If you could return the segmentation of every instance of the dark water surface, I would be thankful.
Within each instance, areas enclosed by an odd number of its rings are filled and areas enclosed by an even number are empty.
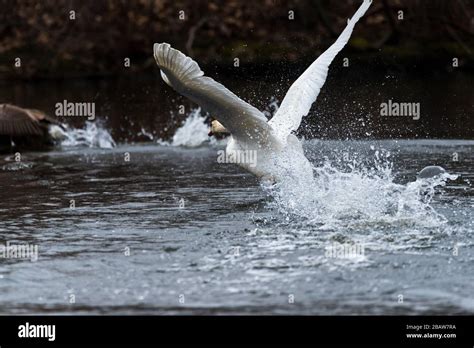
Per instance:
[[[114,149],[64,148],[50,153],[24,153],[21,165],[3,155],[0,165],[2,196],[0,203],[0,243],[31,244],[40,247],[37,262],[23,259],[0,259],[0,313],[5,314],[35,313],[180,314],[239,313],[262,314],[383,314],[474,313],[473,172],[474,142],[470,141],[309,141],[304,145],[311,160],[318,167],[325,157],[337,157],[339,149],[363,156],[373,148],[390,150],[393,163],[393,180],[403,186],[414,180],[417,172],[426,165],[437,163],[460,177],[439,188],[430,206],[445,218],[410,219],[410,214],[385,220],[385,214],[376,212],[370,217],[341,214],[303,218],[281,212],[272,205],[273,198],[268,196],[253,177],[235,166],[216,163],[216,147],[207,145],[194,150],[153,144],[121,145]],[[326,257],[326,249],[335,243],[358,243],[366,246],[363,257],[350,259]],[[337,199],[344,211],[375,209],[371,198],[346,191],[344,199]],[[348,178],[356,185],[361,178],[355,175]],[[457,153],[459,161],[452,161],[452,153]],[[414,211],[412,216],[423,216],[424,212]],[[380,184],[381,189],[388,187],[389,181]],[[123,160],[126,153],[130,154],[130,162]],[[334,179],[332,186],[343,185]],[[75,201],[75,209],[70,208],[71,200]]]
[[[393,72],[361,72],[361,66],[352,60],[353,69],[333,68],[311,115],[304,123],[301,134],[309,138],[337,138],[343,140],[305,141],[305,151],[315,167],[320,187],[298,189],[295,200],[281,201],[261,188],[256,179],[236,166],[217,163],[216,146],[207,144],[192,149],[157,144],[158,139],[170,139],[193,106],[164,85],[158,75],[109,80],[67,80],[0,83],[1,100],[54,113],[54,105],[65,100],[73,102],[96,102],[96,124],[109,131],[119,146],[111,149],[67,145],[47,153],[23,153],[19,163],[10,155],[0,156],[0,245],[37,245],[39,260],[0,257],[0,314],[80,313],[85,314],[242,314],[449,314],[474,312],[473,171],[473,140],[386,140],[344,141],[348,138],[416,136],[472,139],[472,76],[455,73],[411,79]],[[211,75],[260,108],[271,111],[272,96],[280,100],[291,82],[305,69],[284,72],[289,79],[280,79],[274,74],[259,76],[245,69],[223,75],[211,68]],[[431,201],[415,181],[418,170],[437,163],[459,177],[436,188]],[[389,99],[422,103],[420,121],[403,118],[380,118],[378,106]],[[335,245],[363,245],[364,253],[353,258],[327,257],[327,249]],[[375,157],[390,150],[390,157],[384,159],[392,168],[372,164]],[[85,119],[62,119],[75,127],[82,127]],[[198,132],[191,128],[183,137],[194,138]],[[89,129],[85,134],[104,139]],[[103,146],[87,138],[85,144]],[[185,105],[185,114],[179,114],[179,105]],[[207,128],[201,124],[200,136]]]

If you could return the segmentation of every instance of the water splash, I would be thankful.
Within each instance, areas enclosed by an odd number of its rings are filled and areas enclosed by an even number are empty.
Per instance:
[[[151,141],[155,140],[154,139],[154,137],[153,133],[147,132],[144,127],[142,127],[140,132],[136,135],[142,135],[146,137]]]
[[[70,128],[66,130],[65,134],[65,138],[61,142],[61,146],[66,147],[71,147],[84,146],[89,147],[108,148],[112,148],[116,146],[115,142],[109,132],[102,125],[92,122],[86,122],[83,129]]]
[[[180,128],[177,130],[172,139],[171,145],[173,146],[196,147],[200,146],[209,140],[208,131],[209,133],[209,127],[206,122],[206,117],[200,114],[202,109],[198,108],[192,110],[188,117]]]
[[[285,215],[287,220],[291,220],[295,217],[304,219],[308,222],[330,228],[347,227],[366,225],[408,225],[429,227],[436,226],[447,221],[442,215],[436,212],[431,205],[437,187],[445,185],[447,180],[455,180],[457,176],[446,173],[430,179],[421,179],[405,184],[400,184],[395,182],[392,163],[389,159],[390,152],[376,151],[372,161],[363,161],[356,157],[334,162],[326,158],[320,166],[314,168],[314,180],[310,186],[305,180],[303,185],[298,185],[294,180],[281,182],[270,188],[265,186],[265,190],[274,198],[268,205]]]
[[[209,128],[206,115],[202,115],[200,107],[195,109],[192,109],[188,116],[182,125],[178,128],[170,142],[161,140],[157,140],[160,145],[171,146],[179,146],[191,148],[195,148],[203,145],[207,143],[211,144],[215,143],[215,139],[208,136]]]

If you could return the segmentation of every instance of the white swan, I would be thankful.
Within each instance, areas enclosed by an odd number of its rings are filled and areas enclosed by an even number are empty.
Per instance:
[[[348,41],[355,25],[368,9],[373,0],[364,1],[334,44],[315,60],[305,72],[292,84],[274,117],[268,122],[263,113],[241,99],[221,84],[206,76],[195,61],[166,43],[154,44],[154,57],[160,69],[163,80],[176,91],[198,104],[216,118],[232,134],[226,149],[228,161],[238,164],[261,179],[276,182],[289,178],[299,180],[313,178],[312,167],[303,152],[301,143],[291,132],[296,131],[300,124],[303,116],[306,116],[325,82],[329,66],[335,57]],[[256,155],[256,161],[249,162],[244,159],[253,150]]]

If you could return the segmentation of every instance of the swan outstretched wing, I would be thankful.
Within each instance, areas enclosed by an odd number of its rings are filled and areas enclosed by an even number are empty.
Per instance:
[[[325,82],[328,72],[329,65],[350,39],[354,26],[365,13],[373,0],[365,0],[359,8],[347,25],[334,44],[331,46],[312,63],[308,69],[293,83],[283,100],[277,112],[269,123],[282,141],[293,131],[297,130],[301,122],[302,118],[308,114],[320,91]]]
[[[266,117],[257,109],[241,99],[221,84],[208,77],[206,77],[196,62],[179,51],[171,47],[168,43],[154,44],[154,57],[161,70],[161,75],[164,81],[179,93],[198,104],[226,127],[233,136],[251,141],[259,142],[264,141],[269,136],[271,129],[267,122]]]

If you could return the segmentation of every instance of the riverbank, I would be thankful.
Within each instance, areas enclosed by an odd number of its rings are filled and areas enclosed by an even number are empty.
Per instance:
[[[46,0],[35,5],[27,3],[15,4],[10,12],[0,14],[0,79],[20,79],[94,77],[105,77],[150,72],[156,67],[152,55],[152,47],[154,42],[167,42],[194,58],[202,67],[234,68],[238,66],[254,66],[298,64],[312,61],[333,43],[356,8],[356,2],[348,0],[335,2],[325,1],[264,1],[251,3],[235,0],[226,1],[144,0],[125,4],[110,0],[97,3],[89,1]],[[438,71],[454,68],[473,71],[474,28],[468,15],[470,10],[462,1],[416,2],[405,0],[387,0],[373,3],[367,14],[358,24],[348,45],[339,57],[349,55],[357,59],[367,59],[367,63],[372,64],[377,56],[377,66],[408,70],[427,69]]]

